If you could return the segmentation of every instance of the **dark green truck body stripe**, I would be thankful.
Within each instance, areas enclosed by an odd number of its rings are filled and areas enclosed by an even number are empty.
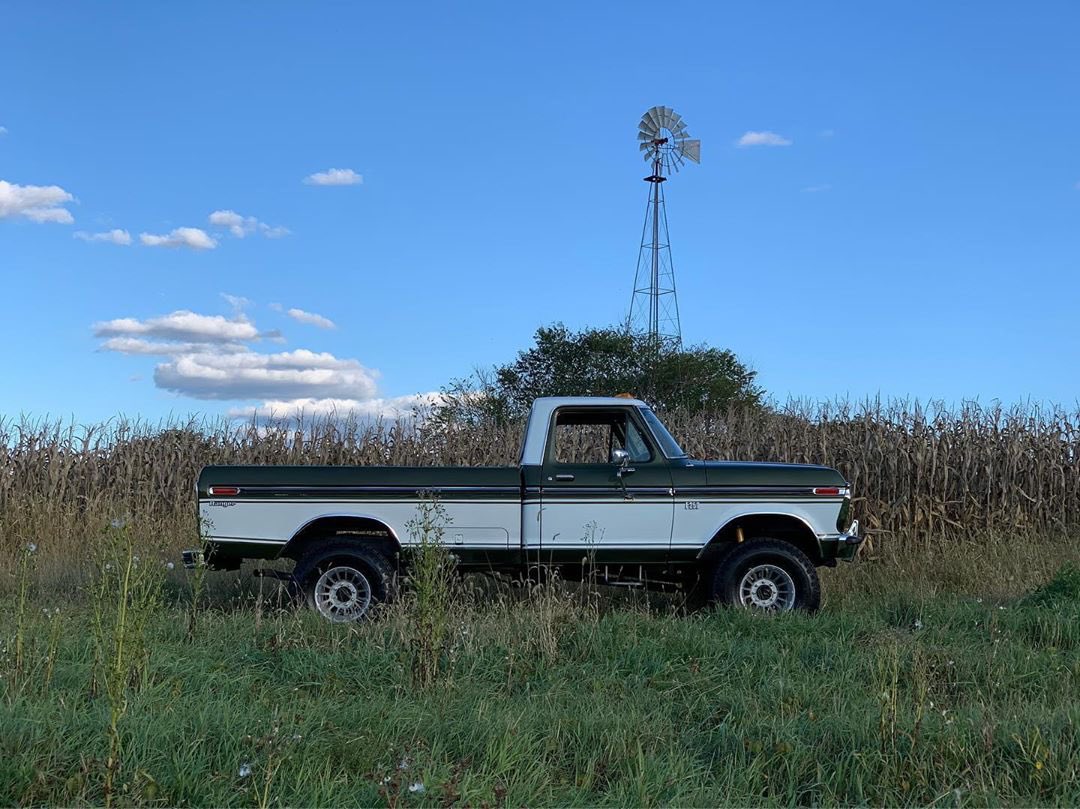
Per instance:
[[[208,466],[203,469],[198,479],[198,494],[201,499],[209,499],[209,487],[213,485],[239,486],[246,491],[240,497],[272,496],[275,491],[351,492],[361,497],[367,491],[388,490],[405,495],[425,490],[441,490],[448,494],[467,495],[472,488],[517,495],[523,484],[532,489],[546,484],[541,467],[400,467],[378,466]],[[715,462],[674,460],[663,464],[670,472],[670,481],[677,491],[690,490],[708,491],[761,490],[762,494],[782,488],[809,490],[816,486],[846,486],[844,478],[834,470],[824,466],[739,462]],[[611,468],[604,466],[603,482],[616,484]],[[627,486],[633,487],[635,475],[627,475]],[[636,467],[644,473],[646,466],[640,464]]]

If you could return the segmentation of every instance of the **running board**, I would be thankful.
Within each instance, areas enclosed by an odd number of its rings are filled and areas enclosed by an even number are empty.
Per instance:
[[[643,587],[647,581],[645,575],[643,566],[638,565],[637,577],[631,576],[624,576],[623,572],[624,566],[619,566],[616,571],[613,578],[609,566],[605,564],[603,568],[603,573],[599,581],[608,586],[637,587]]]

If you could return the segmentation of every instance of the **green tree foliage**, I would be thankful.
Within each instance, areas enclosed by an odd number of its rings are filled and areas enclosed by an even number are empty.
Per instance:
[[[659,350],[644,336],[613,328],[592,328],[575,332],[559,323],[537,329],[534,346],[520,352],[514,361],[451,383],[443,392],[445,399],[440,415],[446,420],[499,421],[525,416],[535,397],[566,395],[589,395],[602,396],[630,393],[661,409],[677,408],[692,412],[725,407],[733,403],[758,405],[764,392],[755,383],[756,372],[746,367],[732,352],[703,345]]]

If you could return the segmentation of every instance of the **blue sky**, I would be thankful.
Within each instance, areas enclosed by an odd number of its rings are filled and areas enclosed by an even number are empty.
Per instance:
[[[0,268],[6,305],[0,328],[6,355],[0,414],[49,414],[89,421],[125,414],[245,413],[268,402],[353,402],[361,409],[436,389],[451,378],[513,357],[539,325],[561,320],[573,327],[619,323],[627,314],[647,191],[635,137],[641,112],[658,103],[676,108],[702,143],[702,165],[689,167],[666,186],[684,340],[730,347],[759,370],[761,383],[776,397],[884,396],[1077,403],[1080,236],[1080,5],[1073,3],[543,3],[101,4],[6,3],[0,11]],[[305,179],[332,169],[352,170],[363,182],[328,185]],[[790,145],[736,146],[746,132],[773,132]],[[317,315],[337,326],[325,329],[291,309]]]

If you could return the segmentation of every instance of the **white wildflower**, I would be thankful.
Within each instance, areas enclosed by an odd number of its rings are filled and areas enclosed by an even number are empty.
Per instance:
[[[36,543],[31,542],[26,545],[26,551],[31,554],[35,553],[37,551],[37,547]]]
[[[425,785],[421,782],[415,782],[410,784],[408,788],[408,792],[415,794],[423,794],[427,791]]]
[[[166,569],[171,571],[176,567],[172,561],[167,561],[165,565]]]
[[[250,776],[252,772],[252,768],[250,764],[245,762],[240,765],[238,773],[240,778],[246,778]]]

